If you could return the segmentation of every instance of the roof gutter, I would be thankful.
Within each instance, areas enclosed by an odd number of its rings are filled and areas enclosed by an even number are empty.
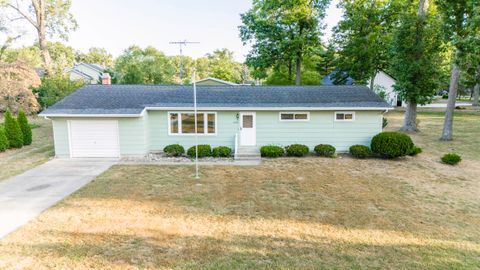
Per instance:
[[[392,107],[198,107],[197,110],[204,110],[227,111],[283,111],[287,110],[300,111],[332,111],[339,110],[368,111],[377,110],[382,111],[386,110],[393,109]],[[162,111],[169,110],[193,110],[193,107],[146,107],[145,110],[158,110]]]

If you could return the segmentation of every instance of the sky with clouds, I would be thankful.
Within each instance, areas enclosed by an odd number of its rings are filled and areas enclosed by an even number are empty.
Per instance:
[[[138,45],[142,47],[153,46],[169,55],[178,54],[179,47],[168,43],[172,41],[185,40],[201,42],[187,46],[184,50],[184,54],[197,58],[203,56],[207,53],[219,48],[225,48],[234,51],[236,60],[243,61],[250,47],[243,45],[239,37],[240,13],[246,12],[251,6],[251,0],[237,0],[233,1],[217,0],[109,0],[72,0],[72,11],[80,27],[70,34],[67,44],[81,51],[86,51],[91,47],[103,47],[116,56],[131,45]],[[340,20],[341,12],[336,6],[339,0],[333,0],[327,12],[326,22],[327,26],[325,39],[331,36],[331,28]],[[31,44],[35,40],[35,35],[31,34],[24,37],[15,45],[19,46]]]

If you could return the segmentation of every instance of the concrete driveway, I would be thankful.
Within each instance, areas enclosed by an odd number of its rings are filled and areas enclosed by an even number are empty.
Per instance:
[[[55,159],[21,174],[0,182],[0,239],[37,216],[42,212],[64,198],[88,183],[111,166],[117,162],[113,160],[98,160]]]

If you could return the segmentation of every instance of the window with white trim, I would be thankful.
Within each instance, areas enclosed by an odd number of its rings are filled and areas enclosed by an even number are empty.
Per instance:
[[[354,121],[355,119],[355,113],[353,112],[335,112],[335,121]]]
[[[169,112],[169,134],[179,134],[186,135],[195,134],[195,114],[192,112]],[[197,114],[197,134],[212,135],[216,134],[216,113],[210,112],[201,112]]]
[[[279,117],[280,119],[280,121],[309,121],[309,112],[281,112]]]

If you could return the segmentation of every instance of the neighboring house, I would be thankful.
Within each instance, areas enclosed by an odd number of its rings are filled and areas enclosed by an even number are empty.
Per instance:
[[[199,86],[197,89],[199,144],[209,144],[213,146],[228,146],[235,150],[236,146],[248,147],[257,149],[264,145],[279,145],[284,146],[296,143],[305,144],[312,150],[316,144],[332,144],[340,152],[346,152],[351,145],[358,144],[369,145],[371,138],[382,130],[382,114],[392,107],[365,86]],[[177,143],[190,148],[195,142],[192,86],[170,85],[87,85],[45,110],[40,115],[50,118],[53,124],[55,151],[57,157],[109,157],[142,156],[152,151],[160,151],[167,145]]]
[[[340,72],[335,70],[330,73],[322,78],[322,85],[335,85],[335,80],[341,81],[342,83],[337,84],[339,85],[353,85],[353,79],[345,72],[338,73]]]
[[[394,90],[394,86],[396,82],[396,80],[391,76],[385,72],[381,70],[379,71],[378,71],[374,79],[374,89],[376,93],[382,96],[384,96],[385,100],[392,106],[403,106],[402,101],[398,96],[398,95]],[[367,85],[370,85],[370,79],[368,83]]]
[[[82,63],[78,63],[72,68],[67,70],[66,73],[69,74],[71,80],[82,80],[89,84],[98,84],[105,69],[105,67],[96,64],[92,64],[86,63],[80,62]]]
[[[207,77],[209,78],[201,79],[203,80],[196,81],[196,85],[200,86],[205,85],[203,86],[214,85],[224,85],[233,86],[237,86],[238,84],[231,82],[215,78],[211,77]]]

